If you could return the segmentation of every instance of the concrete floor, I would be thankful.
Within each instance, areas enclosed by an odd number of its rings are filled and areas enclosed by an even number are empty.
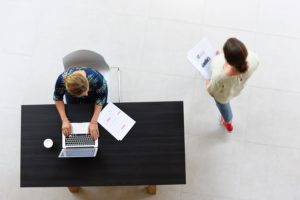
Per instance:
[[[29,0],[0,0],[0,58],[1,62],[0,135],[0,200],[27,200],[76,199],[81,200],[106,199],[216,200],[300,200],[300,82],[299,51],[300,45],[299,2],[295,0],[226,0],[53,0],[49,1]],[[70,194],[66,188],[20,188],[20,104],[45,104],[52,103],[52,94],[55,80],[62,71],[62,57],[72,51],[79,49],[90,49],[102,54],[111,66],[120,67],[122,72],[122,87],[121,98],[123,102],[136,101],[150,101],[183,100],[185,108],[186,165],[187,185],[159,186],[156,196],[148,196],[143,186],[133,187],[86,187],[77,195]],[[233,36],[239,38],[260,57],[260,65],[241,95],[232,101],[235,129],[233,134],[224,133],[217,121],[219,115],[213,101],[205,91],[202,77],[186,59],[186,52],[204,37],[208,38],[216,48],[221,48],[226,39]]]

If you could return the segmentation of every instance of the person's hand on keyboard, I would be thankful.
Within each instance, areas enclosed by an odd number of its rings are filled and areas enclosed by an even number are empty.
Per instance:
[[[97,140],[99,136],[99,134],[98,123],[96,122],[90,122],[89,127],[89,132],[94,140]]]
[[[62,131],[65,136],[68,137],[72,132],[71,124],[70,124],[69,120],[63,120],[62,123]]]

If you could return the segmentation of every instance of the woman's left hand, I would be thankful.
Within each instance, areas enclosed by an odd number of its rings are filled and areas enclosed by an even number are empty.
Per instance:
[[[90,122],[89,126],[88,129],[89,127],[89,132],[94,140],[97,140],[99,136],[99,134],[98,123],[96,122]]]
[[[205,80],[205,85],[207,88],[210,83],[210,80]]]

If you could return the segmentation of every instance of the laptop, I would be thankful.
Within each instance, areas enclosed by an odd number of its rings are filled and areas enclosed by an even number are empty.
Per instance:
[[[88,127],[89,123],[71,123],[73,132],[69,137],[65,137],[63,133],[62,136],[62,149],[58,157],[61,158],[67,158],[86,157],[94,157],[97,155],[98,147],[98,138],[95,142],[92,137],[88,132]]]

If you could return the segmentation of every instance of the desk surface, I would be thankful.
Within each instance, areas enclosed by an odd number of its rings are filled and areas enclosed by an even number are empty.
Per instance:
[[[93,158],[81,158],[63,159],[57,157],[61,149],[61,121],[54,105],[22,105],[21,128],[21,187],[41,187],[64,186],[86,186],[141,185],[186,184],[185,167],[184,130],[183,107],[183,102],[152,102],[150,103],[116,103],[116,105],[134,119],[137,121],[135,125],[122,141],[118,141],[99,125],[100,129],[99,148],[97,157]],[[78,122],[89,121],[93,113],[93,105],[66,105],[66,112],[71,122]],[[43,139],[50,138],[54,140],[54,147],[50,150],[43,148]]]

